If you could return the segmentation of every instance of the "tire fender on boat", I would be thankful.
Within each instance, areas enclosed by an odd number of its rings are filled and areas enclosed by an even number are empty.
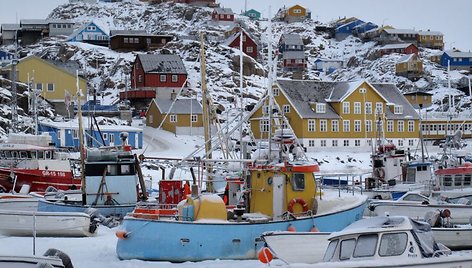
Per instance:
[[[54,248],[50,248],[42,255],[44,256],[51,257],[55,257],[60,258],[65,268],[73,268],[72,262],[69,256],[65,253],[59,250]]]
[[[291,213],[293,213],[293,209],[295,204],[297,204],[297,203],[301,205],[303,209],[303,212],[307,212],[308,210],[308,205],[304,199],[300,198],[294,198],[289,202],[287,210]]]

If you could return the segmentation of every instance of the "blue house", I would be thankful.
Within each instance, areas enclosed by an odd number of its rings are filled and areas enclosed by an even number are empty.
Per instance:
[[[14,54],[10,53],[6,51],[0,50],[0,65],[2,65],[4,63],[10,63],[13,58],[14,60]]]
[[[441,66],[446,67],[447,69],[448,63],[449,63],[451,71],[452,70],[465,70],[472,71],[472,52],[449,51],[448,51],[447,51],[442,54],[440,61]]]
[[[338,41],[340,41],[346,38],[347,36],[352,35],[353,31],[353,29],[357,26],[362,24],[366,22],[363,21],[358,19],[355,19],[355,20],[348,22],[339,26],[335,29],[335,39]]]
[[[118,125],[99,125],[99,129],[95,126],[91,128],[89,119],[85,117],[83,122],[85,133],[85,141],[88,147],[113,146],[118,146],[122,145],[122,141],[120,138],[120,133],[127,133],[128,137],[127,142],[132,148],[139,149],[143,147],[143,130],[135,127]],[[52,140],[58,148],[70,148],[79,149],[79,131],[78,122],[74,121],[69,121],[67,122],[39,122],[38,129],[40,133],[48,132],[52,138]]]
[[[354,27],[352,31],[352,32],[354,36],[358,36],[365,33],[366,32],[376,28],[378,28],[379,27],[375,24],[371,22],[367,22],[360,24]]]
[[[107,46],[109,45],[110,35],[110,30],[105,27],[95,22],[88,22],[76,30],[68,37],[67,41],[76,42],[81,42],[88,43],[96,45]]]

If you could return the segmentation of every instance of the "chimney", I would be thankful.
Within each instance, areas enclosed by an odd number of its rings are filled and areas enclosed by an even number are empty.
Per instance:
[[[176,99],[177,95],[177,93],[175,93],[175,90],[172,90],[171,95],[171,100],[174,101]]]

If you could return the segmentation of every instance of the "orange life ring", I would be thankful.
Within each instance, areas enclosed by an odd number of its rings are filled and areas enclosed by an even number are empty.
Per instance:
[[[307,212],[308,210],[308,205],[305,201],[304,199],[300,198],[294,198],[289,202],[288,207],[288,211],[291,213],[293,213],[293,208],[296,203],[300,204],[302,206],[303,210],[303,212]]]

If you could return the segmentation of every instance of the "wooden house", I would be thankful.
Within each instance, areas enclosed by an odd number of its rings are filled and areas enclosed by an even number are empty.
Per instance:
[[[441,66],[445,67],[447,68],[449,64],[451,70],[465,70],[472,71],[472,52],[449,51],[448,51],[445,51],[442,55],[440,61]]]
[[[303,71],[305,70],[307,66],[307,62],[306,57],[304,51],[286,51],[282,53],[282,64],[284,71],[293,71],[298,72]]]
[[[226,45],[233,48],[240,49],[240,38],[242,34],[243,39],[242,40],[243,52],[254,59],[257,59],[258,55],[258,45],[256,41],[248,32],[243,29],[239,27],[239,31],[230,36],[224,43]]]
[[[404,42],[407,43],[417,44],[418,36],[418,32],[415,30],[406,29],[402,29],[384,28],[380,33],[378,40],[382,43],[387,44]]]
[[[41,19],[27,19],[23,20],[20,20],[20,26],[21,30],[18,35],[21,40],[21,45],[30,45],[36,43],[43,38],[49,36],[49,24],[47,20]]]
[[[143,107],[148,105],[152,98],[170,98],[172,92],[177,92],[186,85],[187,76],[187,72],[182,60],[178,55],[170,54],[138,54],[134,61],[131,73],[131,85],[132,89],[128,91],[120,92],[120,100],[128,99],[133,103],[137,103]]]
[[[403,94],[405,97],[415,109],[424,108],[430,107],[432,104],[432,98],[433,94],[428,92],[420,91],[411,91],[413,92],[408,92]]]
[[[233,22],[234,20],[234,14],[231,8],[215,8],[212,13],[212,19],[213,21],[224,22]]]
[[[282,34],[279,40],[278,46],[279,48],[279,52],[284,53],[282,52],[289,51],[304,51],[305,47],[302,39],[300,35],[291,33],[291,34],[285,33],[287,34]]]
[[[397,75],[406,77],[410,79],[416,79],[420,77],[423,73],[423,64],[421,60],[416,54],[409,54],[401,57],[396,64],[396,73]]]
[[[81,42],[104,46],[109,46],[110,35],[109,31],[106,27],[95,22],[87,22],[75,31],[68,37],[67,41],[74,42]]]
[[[127,144],[135,149],[139,149],[143,148],[143,130],[139,128],[122,125],[99,125],[99,130],[95,125],[93,129],[87,128],[84,129],[85,134],[84,141],[88,146],[97,148],[101,146],[119,146],[123,145],[119,134],[124,133],[128,134]],[[57,148],[68,148],[79,149],[79,127],[77,121],[70,121],[54,122],[40,122],[37,129],[42,133],[47,132],[52,138],[52,140]],[[83,125],[90,126],[89,117],[83,117]]]
[[[335,30],[335,37],[337,41],[340,41],[353,34],[353,32],[354,28],[360,25],[365,23],[365,22],[359,19],[355,19],[344,24],[338,26]]]
[[[247,11],[242,15],[249,17],[252,20],[260,20],[261,18],[261,13],[258,11],[254,9],[251,9]]]
[[[50,62],[35,56],[29,56],[20,60],[17,65],[18,76],[18,80],[26,84],[33,82],[33,87],[41,92],[41,96],[48,101],[52,103],[57,113],[68,117],[71,114],[66,110],[65,97],[68,95],[75,95],[77,91],[77,67],[68,67],[57,62]],[[87,84],[85,79],[79,76],[79,86],[83,93],[86,94],[87,90]],[[85,95],[83,97],[83,103],[85,100]],[[29,82],[28,79],[35,79]],[[73,66],[72,64],[68,66]]]
[[[284,8],[280,10],[279,9],[279,14],[277,16],[282,20],[288,23],[297,22],[301,22],[305,20],[306,19],[310,19],[311,17],[311,11],[308,9],[300,5],[295,5],[288,8]]]
[[[2,23],[0,32],[1,34],[1,44],[6,45],[13,44],[16,42],[18,33],[20,30],[21,29],[20,24],[3,24]]]
[[[166,99],[164,98],[158,99],[152,99],[152,100],[146,113],[146,125],[151,127],[158,128],[162,123],[162,129],[180,135],[203,135],[203,110],[201,104],[196,99],[180,98],[176,99],[174,97]]]
[[[355,36],[359,37],[363,37],[365,33],[374,29],[377,29],[378,27],[377,25],[371,22],[365,22],[356,26],[352,29],[352,34]]]
[[[440,32],[427,30],[429,31],[419,31],[418,34],[418,46],[434,49],[437,49],[442,50],[444,47],[444,41],[443,34]]]
[[[110,33],[110,49],[117,51],[129,52],[134,51],[146,51],[151,50],[165,46],[169,42],[173,40],[173,36],[169,35],[158,35],[150,34],[145,31],[127,30],[111,30]]]
[[[341,147],[352,148],[363,146],[370,147],[372,141],[384,136],[389,141],[400,147],[415,147],[419,140],[419,131],[420,119],[418,114],[394,84],[372,84],[366,81],[346,82],[326,82],[302,80],[285,80],[279,79],[274,89],[274,93],[276,105],[275,109],[286,118],[298,139],[308,151],[320,150],[320,148]],[[250,121],[252,131],[255,137],[268,138],[269,126],[276,127],[275,123],[270,124],[268,117],[268,105],[267,103],[252,113]]]
[[[74,30],[75,22],[68,20],[53,19],[49,19],[48,21],[47,19],[49,30],[49,36],[68,36],[72,34]]]
[[[381,56],[394,53],[403,54],[416,54],[420,53],[416,45],[409,43],[402,43],[398,44],[391,44],[385,45],[377,49],[376,53],[380,56]]]

